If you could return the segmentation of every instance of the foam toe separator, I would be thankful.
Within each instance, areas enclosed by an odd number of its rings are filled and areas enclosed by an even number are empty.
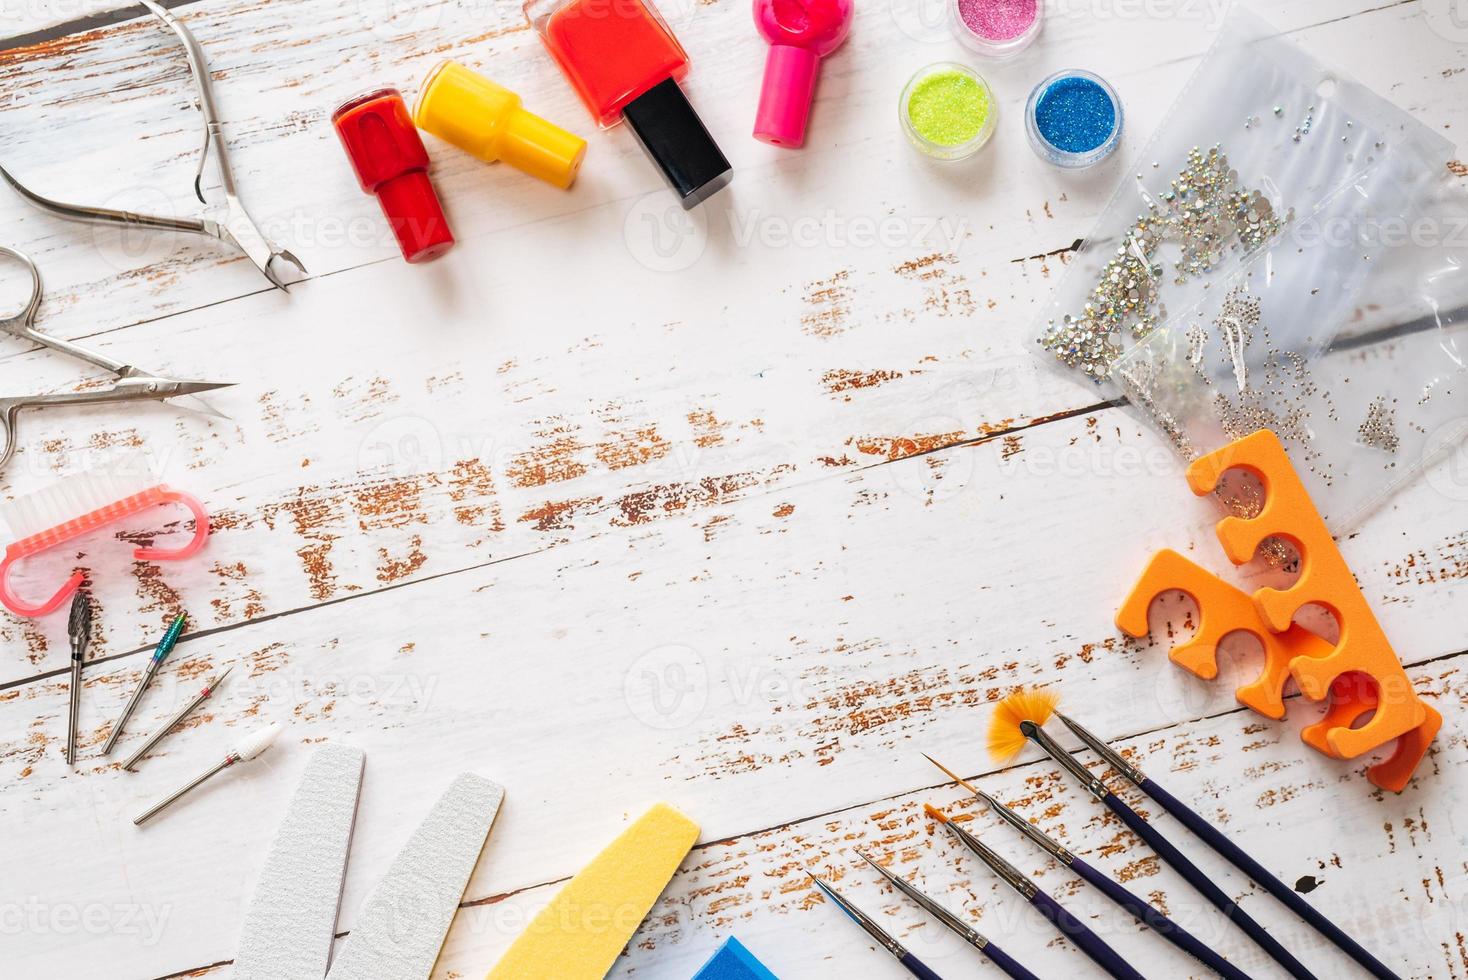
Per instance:
[[[659,803],[637,820],[574,877],[531,922],[487,976],[487,980],[603,980],[696,841],[700,827],[676,809]]]

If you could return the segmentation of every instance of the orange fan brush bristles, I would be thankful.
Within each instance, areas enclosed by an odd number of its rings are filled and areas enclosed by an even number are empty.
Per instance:
[[[995,761],[1003,762],[1011,759],[1021,751],[1028,741],[1020,725],[1027,720],[1041,727],[1050,719],[1059,700],[1058,694],[1047,689],[1018,689],[999,702],[992,717],[987,740],[988,751]]]

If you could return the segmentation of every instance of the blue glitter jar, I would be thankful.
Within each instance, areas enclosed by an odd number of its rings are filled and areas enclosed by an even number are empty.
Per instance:
[[[1082,169],[1096,164],[1111,154],[1118,144],[1123,128],[1123,111],[1116,93],[1105,80],[1089,72],[1072,69],[1055,73],[1042,81],[1033,89],[1026,106],[1026,124],[1031,146],[1042,159],[1064,169]]]

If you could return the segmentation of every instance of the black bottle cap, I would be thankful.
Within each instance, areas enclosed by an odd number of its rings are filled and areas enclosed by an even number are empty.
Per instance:
[[[732,177],[731,166],[704,126],[675,80],[668,78],[632,101],[623,110],[623,115],[651,159],[662,171],[686,210],[691,209],[728,184]]]

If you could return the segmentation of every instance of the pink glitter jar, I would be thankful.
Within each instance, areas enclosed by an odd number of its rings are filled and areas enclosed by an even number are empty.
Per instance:
[[[972,51],[993,58],[1005,58],[1015,55],[1031,44],[1039,32],[1043,16],[1043,0],[949,0],[953,31],[960,41]]]

